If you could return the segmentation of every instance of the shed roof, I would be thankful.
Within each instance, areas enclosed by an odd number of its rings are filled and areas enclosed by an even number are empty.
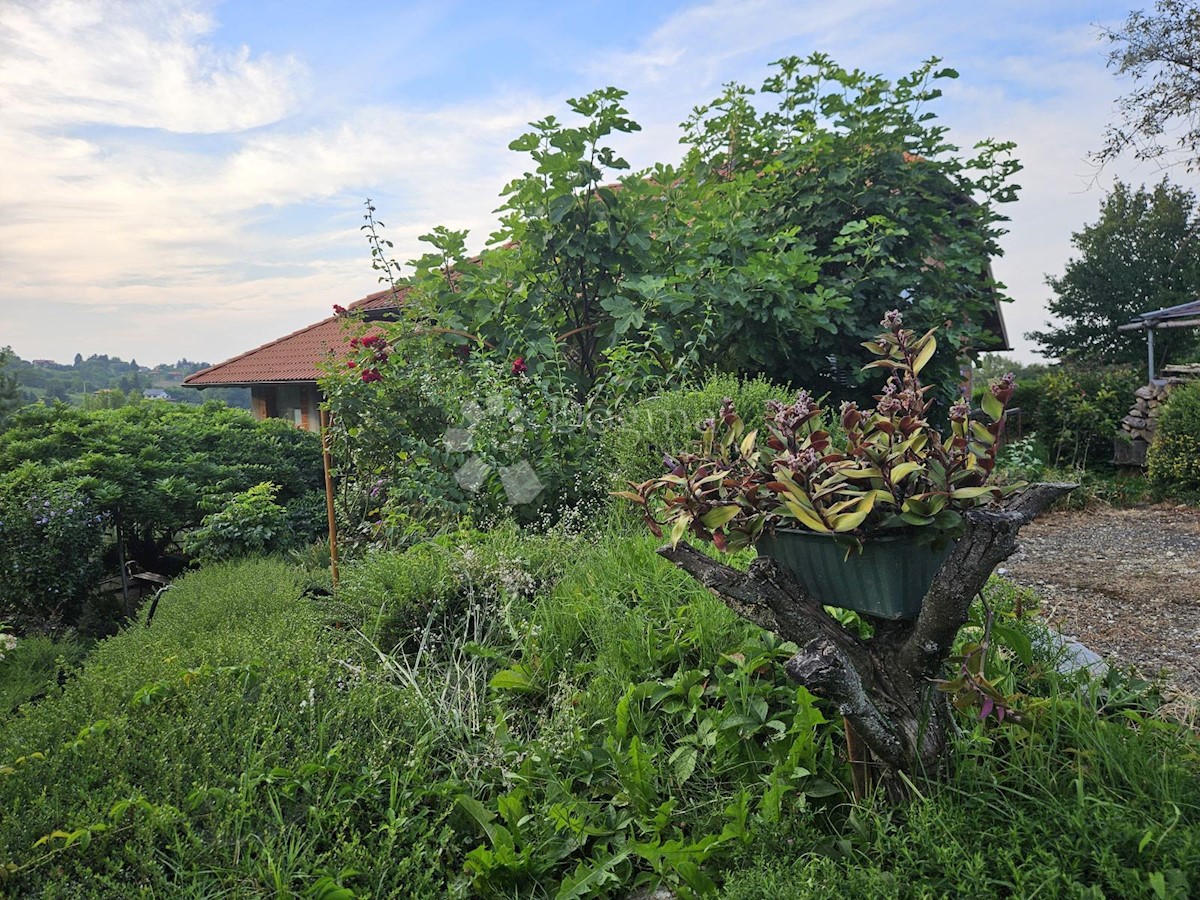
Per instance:
[[[273,341],[197,372],[184,379],[183,384],[189,387],[243,387],[255,384],[314,382],[320,377],[319,365],[330,351],[349,350],[349,335],[343,330],[344,318],[340,315],[334,315]],[[390,288],[367,296],[349,305],[348,311],[384,310],[398,306],[408,289],[401,286],[396,292]]]
[[[1194,300],[1185,303],[1139,314],[1126,326],[1122,326],[1122,330],[1128,330],[1133,327],[1158,327],[1164,323],[1200,317],[1200,300]]]

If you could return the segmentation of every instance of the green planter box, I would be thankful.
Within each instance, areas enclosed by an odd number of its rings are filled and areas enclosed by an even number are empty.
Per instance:
[[[951,542],[936,551],[913,535],[899,535],[870,538],[864,541],[862,553],[845,558],[845,548],[837,544],[832,536],[794,529],[776,529],[775,535],[765,535],[757,541],[758,553],[774,559],[790,571],[812,596],[827,605],[850,609],[873,616],[889,619],[906,619],[918,616],[925,595],[933,579],[952,550]]]

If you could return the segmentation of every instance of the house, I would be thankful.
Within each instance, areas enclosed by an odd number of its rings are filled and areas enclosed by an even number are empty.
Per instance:
[[[283,418],[306,430],[319,431],[319,408],[321,397],[317,382],[321,375],[320,364],[332,353],[336,355],[349,352],[349,335],[340,314],[334,315],[285,336],[188,376],[181,384],[193,388],[249,388],[251,392],[251,410],[256,419]],[[394,290],[390,288],[367,296],[349,305],[346,311],[363,313],[366,319],[388,318],[403,299],[406,288]]]
[[[164,390],[156,388],[150,388],[142,390],[143,398],[149,400],[158,400],[169,401],[173,398]]]

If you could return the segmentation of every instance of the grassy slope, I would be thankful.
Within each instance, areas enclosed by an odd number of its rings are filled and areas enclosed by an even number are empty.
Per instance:
[[[594,547],[501,534],[379,559],[349,572],[335,612],[345,630],[327,628],[328,613],[302,597],[295,573],[273,561],[215,567],[189,577],[167,595],[151,629],[137,626],[97,646],[77,680],[0,728],[0,781],[0,860],[18,868],[0,888],[12,897],[149,896],[443,896],[455,889],[499,896],[554,896],[572,877],[587,879],[577,896],[620,896],[637,879],[703,887],[710,874],[729,898],[857,896],[1185,897],[1200,889],[1200,764],[1197,738],[1118,703],[1098,689],[1080,701],[1050,694],[1025,701],[1037,721],[1031,735],[1009,728],[973,732],[964,744],[952,784],[903,812],[848,806],[838,792],[837,727],[826,725],[779,671],[788,649],[773,647],[673,569],[655,564],[652,540],[609,538]],[[441,645],[390,653],[398,622],[441,638]],[[693,769],[681,765],[679,752],[691,740],[700,748]],[[585,823],[588,837],[576,841],[565,822]],[[509,688],[488,688],[497,671],[509,673]],[[57,828],[76,838],[61,837],[33,846]]]

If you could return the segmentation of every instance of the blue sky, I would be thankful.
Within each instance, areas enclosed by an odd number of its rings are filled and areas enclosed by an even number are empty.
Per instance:
[[[961,72],[936,111],[960,146],[988,136],[1017,141],[1023,189],[994,269],[1015,300],[1005,311],[1021,360],[1033,357],[1021,334],[1046,320],[1044,274],[1060,272],[1071,252],[1070,233],[1095,218],[1105,189],[1116,178],[1153,183],[1163,172],[1127,159],[1098,172],[1088,161],[1125,86],[1106,69],[1096,26],[1123,22],[1132,2],[944,2],[733,0],[702,2],[461,2],[367,4],[168,0],[5,0],[0,7],[0,339],[25,358],[71,359],[76,352],[114,354],[148,364],[184,358],[218,361],[308,324],[377,287],[360,232],[362,199],[373,197],[401,260],[419,255],[418,236],[438,224],[471,229],[476,249],[490,230],[500,188],[523,164],[506,146],[533,118],[566,113],[564,99],[610,83],[629,91],[627,106],[644,130],[620,146],[635,168],[678,159],[678,123],[732,80],[758,87],[772,59],[824,50],[844,65],[898,77],[934,54]],[[1194,189],[1197,180],[1176,168],[1169,177]]]

